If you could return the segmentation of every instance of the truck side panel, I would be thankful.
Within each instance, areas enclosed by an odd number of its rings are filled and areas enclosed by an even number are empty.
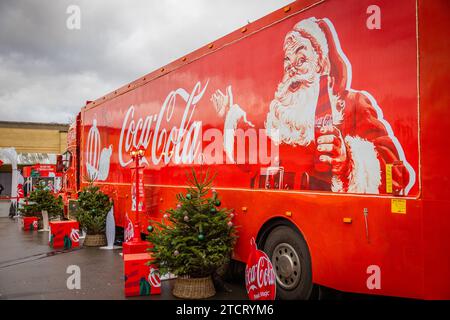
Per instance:
[[[448,61],[450,54],[450,41],[447,33],[450,28],[449,18],[450,2],[443,0],[436,1],[419,1],[419,10],[420,75],[421,133],[422,157],[423,195],[424,200],[423,217],[424,260],[425,287],[426,297],[430,299],[448,299],[450,295],[450,220],[448,216],[450,212],[450,203],[449,199],[450,191],[450,167],[446,165],[449,154],[446,143],[442,141],[446,137],[445,130],[450,127],[450,119],[448,115],[450,103],[450,94],[446,87],[450,80],[450,65]]]
[[[434,228],[443,221],[436,211],[423,219],[423,206],[436,210],[439,205],[428,201],[426,186],[445,197],[449,192],[432,186],[430,178],[438,174],[423,170],[424,184],[420,170],[437,167],[437,159],[419,153],[422,141],[432,153],[435,136],[426,134],[432,126],[431,114],[418,109],[418,36],[428,32],[430,18],[414,0],[378,1],[382,27],[377,29],[370,17],[378,11],[369,0],[300,1],[292,6],[297,10],[275,13],[264,20],[261,30],[219,47],[210,46],[201,50],[202,55],[187,56],[187,62],[173,65],[151,81],[130,84],[133,88],[88,105],[82,112],[81,177],[91,176],[114,198],[118,224],[124,226],[124,215],[130,215],[130,150],[143,144],[146,148],[146,168],[147,210],[145,220],[160,219],[164,210],[174,206],[176,193],[184,192],[185,174],[192,166],[202,173],[209,167],[218,174],[215,184],[223,200],[223,206],[236,209],[235,223],[241,227],[233,257],[244,262],[248,255],[250,237],[256,237],[265,223],[277,218],[290,220],[303,233],[311,252],[314,282],[345,291],[424,298],[435,289],[437,297],[448,297],[448,286],[441,285],[432,270],[441,272],[448,284],[448,260],[431,270],[448,248],[448,241],[443,244],[449,221],[442,222],[442,229],[433,237]],[[310,179],[314,166],[316,142],[302,144],[296,131],[299,124],[287,125],[288,111],[280,118],[282,108],[276,109],[283,81],[290,70],[303,68],[304,63],[316,59],[310,55],[293,67],[290,58],[299,52],[288,53],[287,43],[309,28],[312,21],[326,31],[323,41],[328,43],[328,54],[334,54],[329,71],[333,76],[330,104],[337,105],[335,98],[346,106],[342,114],[333,113],[332,120],[349,145],[355,142],[360,148],[350,148],[352,175],[333,180]],[[277,149],[272,143],[276,138],[267,131],[268,123],[280,123],[285,135],[278,146],[278,155],[263,163],[260,151],[266,146],[270,152]],[[434,77],[421,71],[420,87],[420,106],[433,103],[426,84],[432,84]],[[373,291],[367,284],[371,265],[381,269],[381,288]],[[425,55],[419,61],[425,65],[434,66],[435,61]],[[402,181],[402,194],[394,195],[393,191]],[[298,84],[291,82],[288,91],[297,92]],[[429,43],[424,46],[432,55],[436,49]],[[238,156],[239,143],[244,146],[244,155]],[[419,113],[421,129],[425,134],[419,142]],[[311,39],[304,50],[318,45]],[[443,11],[444,2],[439,2],[434,9]],[[300,11],[299,3],[310,6]],[[294,118],[301,112],[293,108]],[[256,148],[256,163],[251,161]],[[422,13],[426,22],[421,26]]]

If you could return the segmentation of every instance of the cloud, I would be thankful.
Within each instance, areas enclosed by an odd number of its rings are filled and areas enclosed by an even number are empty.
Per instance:
[[[87,100],[93,100],[222,36],[283,6],[292,1],[228,0],[165,0],[161,1],[147,0],[97,0],[93,1],[43,0],[38,1],[12,0],[1,0],[0,8],[0,120],[48,122],[66,122],[76,114]],[[81,30],[69,30],[66,26],[66,21],[69,16],[66,12],[67,7],[74,4],[81,8]]]

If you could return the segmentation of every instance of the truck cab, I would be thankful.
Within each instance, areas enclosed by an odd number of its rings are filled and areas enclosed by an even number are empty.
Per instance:
[[[64,211],[66,218],[74,208],[80,187],[79,170],[80,147],[79,149],[80,134],[81,112],[77,116],[75,121],[69,127],[67,138],[67,150],[61,155],[57,156],[57,171],[58,171],[63,173],[62,186],[61,192],[64,200]]]

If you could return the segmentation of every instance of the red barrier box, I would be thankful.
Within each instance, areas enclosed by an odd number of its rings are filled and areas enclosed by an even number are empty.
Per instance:
[[[140,296],[144,296],[156,294],[161,294],[161,284],[159,272],[155,265],[147,265],[150,259],[150,255],[147,253],[141,253],[137,254],[124,254],[124,267],[125,289],[125,297]]]
[[[22,229],[25,231],[29,231],[38,230],[38,224],[39,218],[37,217],[22,217],[21,219]]]
[[[50,223],[50,236],[49,243],[50,247],[55,248],[53,249],[60,248],[69,249],[79,247],[79,238],[80,240],[79,231],[79,223],[76,221],[55,221]]]
[[[122,245],[122,252],[124,257],[127,254],[133,254],[146,253],[150,246],[149,242],[145,241],[134,242],[131,240],[132,241],[124,242]]]

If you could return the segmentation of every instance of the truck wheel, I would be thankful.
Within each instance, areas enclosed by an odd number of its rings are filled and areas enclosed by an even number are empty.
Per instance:
[[[278,226],[271,231],[264,244],[264,252],[267,254],[273,265],[277,280],[277,298],[283,300],[305,300],[309,299],[313,288],[311,262],[309,251],[305,241],[300,233],[287,226]]]

